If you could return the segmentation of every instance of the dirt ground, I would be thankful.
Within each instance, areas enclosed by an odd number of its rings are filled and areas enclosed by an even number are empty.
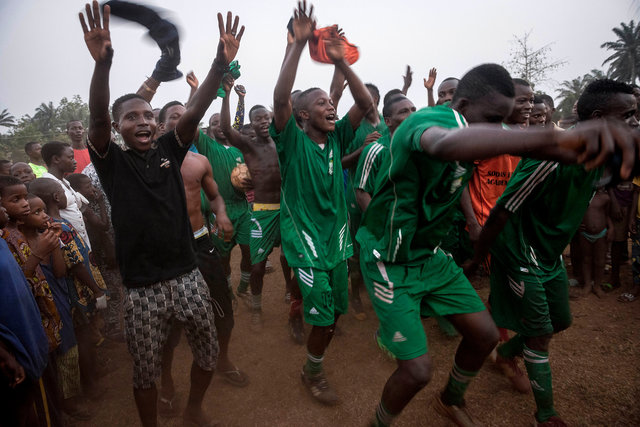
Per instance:
[[[330,382],[342,399],[338,407],[324,407],[316,403],[302,385],[299,374],[306,354],[304,347],[296,345],[288,336],[287,321],[288,306],[284,301],[284,283],[276,251],[270,256],[276,270],[265,277],[263,308],[264,327],[260,334],[251,332],[249,311],[241,304],[236,313],[236,323],[230,347],[231,359],[250,376],[250,385],[245,388],[232,387],[216,374],[206,395],[204,405],[208,413],[227,426],[366,426],[372,418],[386,379],[395,370],[395,363],[389,360],[378,350],[373,338],[377,325],[377,319],[367,296],[363,295],[367,319],[359,322],[351,312],[339,320],[340,335],[335,337],[325,357],[325,368]],[[619,290],[599,301],[594,294],[572,302],[574,326],[553,338],[550,352],[556,407],[564,420],[571,426],[640,426],[640,355],[640,301],[624,304],[616,301]],[[469,409],[483,424],[493,426],[528,426],[532,424],[535,407],[532,395],[519,395],[512,391],[507,380],[488,361],[470,386],[466,398]],[[102,350],[115,369],[101,381],[108,389],[102,401],[95,407],[95,418],[78,426],[140,426],[132,394],[132,364],[124,344],[110,343]],[[432,397],[445,385],[459,338],[446,338],[433,319],[425,319],[424,324],[434,365],[433,379],[410,403],[396,421],[397,426],[444,426],[451,425],[431,408]],[[192,357],[184,336],[176,351],[173,369],[181,407],[185,405],[189,384],[189,369]],[[234,288],[239,279],[239,254],[236,248],[232,258]],[[159,426],[182,426],[181,418],[159,419]],[[485,278],[479,281],[479,294],[486,299],[489,281]],[[630,286],[631,272],[626,265],[621,273],[625,279],[622,286]]]

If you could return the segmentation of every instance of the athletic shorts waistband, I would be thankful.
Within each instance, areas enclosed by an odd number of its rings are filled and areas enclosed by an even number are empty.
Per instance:
[[[280,208],[280,203],[254,203],[253,206],[253,211],[270,211],[279,210]]]
[[[198,230],[193,233],[194,239],[197,239],[204,236],[208,235],[208,230],[206,226],[203,226]]]

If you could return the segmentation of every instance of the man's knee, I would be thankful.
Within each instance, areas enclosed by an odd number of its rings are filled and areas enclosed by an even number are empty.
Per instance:
[[[432,378],[432,371],[431,360],[429,356],[426,354],[417,358],[398,362],[400,370],[406,380],[410,381],[410,386],[416,388],[420,389],[426,386]]]
[[[560,319],[553,319],[552,322],[553,329],[554,333],[558,333],[567,329],[571,326],[572,322],[572,320],[571,316],[567,316],[567,317]]]

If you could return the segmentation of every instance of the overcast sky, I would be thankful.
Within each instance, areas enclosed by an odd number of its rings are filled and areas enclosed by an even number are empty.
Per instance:
[[[353,67],[363,81],[375,83],[382,93],[402,86],[402,75],[408,63],[414,70],[414,80],[408,95],[418,107],[426,105],[426,92],[421,81],[431,67],[438,67],[438,82],[449,76],[459,77],[475,65],[488,62],[507,63],[514,37],[532,29],[530,43],[535,48],[552,43],[551,59],[567,61],[565,65],[551,75],[552,81],[537,88],[554,95],[557,85],[601,66],[608,53],[599,47],[603,42],[616,40],[612,28],[639,17],[639,0],[540,0],[532,2],[505,0],[460,0],[452,1],[398,0],[393,1],[319,0],[314,3],[319,27],[337,23],[345,30],[347,38],[360,47],[360,59]],[[57,105],[61,98],[78,94],[87,102],[93,62],[86,48],[77,15],[85,3],[71,0],[0,0],[0,110],[6,109],[17,118],[25,114],[33,115],[39,103],[52,101]],[[145,3],[161,7],[181,31],[182,72],[193,70],[200,79],[204,78],[214,57],[218,36],[216,13],[231,10],[247,28],[238,55],[242,74],[238,82],[247,87],[246,108],[258,103],[270,106],[286,43],[286,25],[296,2],[288,0],[255,1],[151,0]],[[115,17],[111,21],[112,43],[115,51],[111,75],[111,101],[124,93],[135,92],[146,76],[150,75],[160,52],[146,35],[143,27],[124,23]],[[301,61],[295,87],[301,89],[318,86],[328,89],[333,67],[311,62],[306,50]],[[162,84],[152,103],[156,108],[173,99],[186,100],[188,88],[184,79]],[[342,114],[353,101],[346,94],[339,110]],[[214,101],[206,117],[219,109],[220,101]]]

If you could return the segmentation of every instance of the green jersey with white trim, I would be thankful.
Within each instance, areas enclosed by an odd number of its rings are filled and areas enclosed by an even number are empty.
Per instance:
[[[434,158],[423,152],[420,143],[421,136],[430,127],[453,128],[467,127],[467,123],[461,114],[447,106],[437,106],[424,108],[412,114],[398,127],[391,140],[388,167],[380,173],[372,200],[365,214],[356,238],[361,246],[361,257],[370,262],[381,261],[417,266],[434,253],[451,227],[452,215],[458,203],[464,186],[471,176],[473,165],[452,161],[444,161]]]
[[[603,167],[588,171],[581,165],[567,165],[551,161],[545,161],[523,158],[512,175],[502,196],[498,199],[497,204],[512,213],[506,225],[491,248],[492,256],[506,266],[526,273],[531,272],[538,276],[555,275],[562,266],[561,255],[580,225],[590,202],[595,192],[595,183],[602,177]]]
[[[356,173],[354,177],[354,188],[362,190],[371,195],[373,195],[375,188],[375,183],[380,171],[383,166],[389,159],[389,151],[390,137],[384,136],[364,148],[358,162]]]
[[[223,145],[217,142],[200,130],[198,139],[195,143],[198,152],[206,157],[212,166],[214,178],[218,186],[219,193],[223,197],[228,215],[231,220],[239,217],[249,209],[245,194],[235,189],[231,183],[230,174],[236,166],[244,162],[242,154],[236,147]]]
[[[297,126],[293,114],[283,129],[278,133],[273,122],[270,127],[270,133],[276,145],[279,159],[282,180],[281,203],[281,235],[282,247],[290,267],[311,267],[330,271],[353,254],[353,249],[347,224],[347,215],[341,159],[345,152],[346,143],[353,139],[354,133],[348,115],[335,123],[335,131],[328,133],[324,148],[312,140]]]

